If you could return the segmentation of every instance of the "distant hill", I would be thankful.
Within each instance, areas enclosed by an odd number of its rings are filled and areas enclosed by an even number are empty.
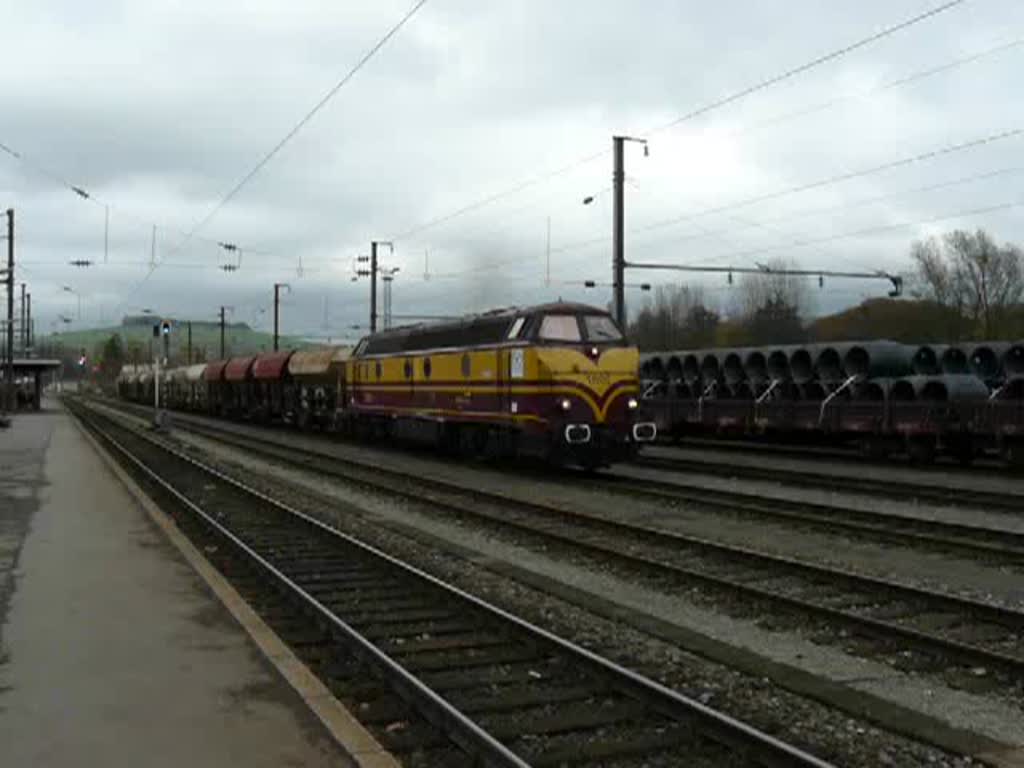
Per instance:
[[[157,345],[163,341],[152,336],[154,320],[150,316],[125,317],[122,326],[67,331],[41,337],[37,341],[38,355],[50,354],[57,357],[78,355],[83,348],[90,357],[96,359],[103,345],[114,335],[120,335],[125,352],[125,360],[130,363],[137,359],[141,362],[150,360],[150,344]],[[273,334],[254,330],[244,323],[230,323],[225,325],[225,347],[227,356],[253,354],[271,350],[273,346]],[[192,321],[192,360],[197,362],[219,358],[220,327],[218,322]],[[175,322],[169,339],[172,364],[184,364],[187,357],[187,325],[185,321]],[[280,336],[280,348],[302,348],[318,345],[296,337]]]

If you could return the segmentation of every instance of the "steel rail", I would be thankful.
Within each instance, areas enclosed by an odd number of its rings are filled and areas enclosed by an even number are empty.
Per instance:
[[[682,480],[666,481],[630,476],[628,468],[617,468],[612,473],[588,474],[578,482],[613,492],[644,496],[659,502],[670,501],[690,502],[736,514],[774,519],[830,530],[846,531],[852,534],[907,546],[917,545],[947,552],[954,551],[970,555],[1013,562],[1024,560],[1024,533],[979,526],[879,512],[843,506],[761,496],[729,490],[702,487]],[[190,414],[184,416],[184,422],[199,428],[209,420]],[[729,468],[708,462],[713,474],[721,476],[733,475]],[[778,473],[765,469],[763,478],[778,481]],[[573,471],[561,480],[575,479],[581,473]],[[136,407],[118,401],[117,409]],[[827,481],[818,475],[821,486]],[[1024,507],[1024,494],[1020,503]]]
[[[933,503],[942,506],[963,506],[1020,515],[1024,510],[1024,494],[1004,493],[971,489],[967,490],[933,486],[911,481],[906,482],[874,478],[862,478],[825,473],[820,471],[729,463],[727,458],[721,461],[653,456],[641,456],[636,463],[639,467],[714,475],[723,477],[761,480],[808,488],[827,488],[831,490],[892,499],[907,499]]]
[[[479,610],[515,627],[519,631],[545,642],[599,670],[665,711],[698,721],[714,740],[731,747],[738,747],[758,763],[769,766],[799,766],[809,768],[835,768],[831,764],[603,657],[425,572],[229,476],[149,436],[135,433],[142,439],[196,468],[304,522],[322,532],[340,539],[364,553],[450,594]],[[424,715],[445,732],[463,732],[475,749],[489,759],[488,765],[529,766],[517,756],[425,684],[394,661],[203,510],[185,497],[112,438],[108,438],[126,458],[255,562],[348,638],[400,683],[399,689],[408,688],[430,705]]]
[[[471,754],[482,755],[489,765],[517,768],[529,768],[529,764],[522,760],[417,678],[402,667],[285,574],[239,538],[215,518],[186,497],[93,421],[90,426],[128,461],[182,505],[229,542],[248,559],[257,564],[273,580],[284,587],[332,627],[340,632],[357,648],[359,653],[377,665],[398,691],[413,699],[413,704],[435,725]],[[255,497],[324,530],[338,535],[357,547],[396,564],[401,564],[389,556],[328,527],[316,520],[273,499],[257,490],[248,487],[223,473],[144,435],[137,436],[189,463],[197,469]]]
[[[600,527],[618,536],[635,536],[657,545],[676,544],[833,582],[838,579],[874,594],[885,593],[904,600],[926,601],[999,624],[1024,628],[1024,613],[965,598],[829,566],[817,565],[779,555],[771,555],[682,533],[604,518],[554,505],[522,500],[500,493],[471,488],[436,478],[413,477],[404,472],[285,443],[275,439],[265,440],[190,422],[187,429],[309,471],[311,459],[353,467],[363,473],[375,473],[395,481],[410,482],[443,492],[461,494],[484,501],[508,505],[536,514],[544,521],[556,515],[574,524]],[[560,544],[672,576],[699,582],[759,600],[773,602],[839,622],[886,643],[897,637],[937,654],[967,661],[970,665],[989,665],[1024,678],[1024,659],[923,632],[909,627],[796,598],[745,583],[621,551],[615,547],[599,545],[486,513],[466,506],[425,498],[422,491],[405,490],[390,483],[375,482],[364,474],[350,475],[336,467],[317,465],[316,470],[371,489],[413,501],[442,504],[447,511],[478,519],[486,518],[490,524],[556,541]]]
[[[1024,560],[1024,533],[973,525],[880,512],[850,507],[757,495],[750,493],[700,486],[681,479],[661,480],[631,474],[628,468],[607,476],[587,477],[581,481],[613,492],[644,496],[659,501],[688,502],[723,510],[730,513],[775,519],[884,539],[897,544],[919,544],[944,550],[955,550],[970,554],[979,554],[1014,561]]]

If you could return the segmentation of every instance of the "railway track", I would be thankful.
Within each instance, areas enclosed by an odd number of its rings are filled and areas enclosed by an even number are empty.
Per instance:
[[[612,493],[649,499],[659,503],[694,505],[699,508],[745,518],[773,521],[828,533],[840,533],[865,540],[964,556],[987,562],[1016,564],[1024,563],[1024,533],[885,513],[840,506],[773,498],[760,495],[702,487],[678,478],[663,480],[630,475],[628,467],[609,473],[597,474],[574,472],[560,476],[560,481],[573,482],[592,490],[599,488]],[[207,418],[175,414],[176,422],[197,430],[211,423]],[[149,410],[118,403],[114,407],[148,415]]]
[[[978,601],[887,580],[712,541],[674,531],[652,528],[550,504],[536,503],[435,478],[412,477],[403,472],[324,451],[301,447],[270,433],[255,439],[227,426],[202,424],[186,418],[178,426],[246,452],[408,501],[436,506],[444,516],[544,543],[570,555],[588,557],[604,567],[613,563],[625,579],[651,578],[662,591],[694,591],[716,609],[736,610],[755,616],[791,616],[808,625],[819,641],[826,640],[862,655],[888,659],[894,666],[944,675],[955,684],[1003,688],[1018,696],[1024,682],[1024,613]]]
[[[580,484],[634,497],[642,497],[665,503],[686,503],[740,517],[780,522],[830,533],[839,532],[853,537],[913,548],[968,556],[973,559],[1001,563],[1024,564],[1024,533],[855,508],[778,498],[700,486],[681,479],[661,480],[631,474],[627,468],[610,476],[581,478]]]
[[[968,504],[973,508],[1019,515],[1024,511],[1024,492],[1017,494],[972,489],[968,491],[953,488],[908,481],[904,482],[877,478],[869,472],[857,477],[816,470],[806,470],[774,466],[760,466],[729,462],[728,457],[704,459],[643,455],[637,461],[637,466],[660,470],[771,482],[797,487],[820,489],[864,495],[891,500],[903,500],[947,506],[964,506]]]
[[[320,673],[341,677],[358,690],[361,707],[383,721],[406,723],[412,736],[384,739],[386,748],[408,754],[410,764],[457,766],[665,766],[685,764],[695,766],[799,766],[827,768],[827,763],[567,641],[441,581],[244,484],[153,437],[129,428],[114,417],[77,403],[73,411],[164,504],[173,508],[177,523],[264,612],[277,616]],[[352,657],[373,671],[374,683],[359,682],[351,665]],[[377,730],[390,737],[390,726]]]

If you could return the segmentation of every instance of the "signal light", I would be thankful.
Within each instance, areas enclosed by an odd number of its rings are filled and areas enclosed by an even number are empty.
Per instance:
[[[171,321],[164,320],[161,324],[161,332],[164,336],[168,336],[171,331]]]

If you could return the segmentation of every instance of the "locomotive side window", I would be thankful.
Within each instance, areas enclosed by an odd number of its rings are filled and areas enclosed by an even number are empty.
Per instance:
[[[426,379],[430,379],[432,367],[430,358],[426,357],[423,361],[423,372]]]
[[[469,354],[463,354],[461,361],[461,372],[464,377],[469,378],[471,373],[471,359]]]
[[[379,382],[382,376],[382,365],[380,361],[377,361],[375,367],[376,378]]]
[[[583,320],[588,340],[593,342],[608,341],[617,341],[622,339],[622,335],[612,319],[605,315],[584,315]]]
[[[547,315],[543,318],[538,335],[541,340],[576,342],[582,341],[579,324],[575,315]]]
[[[413,371],[413,367],[412,362],[407,358],[404,363],[404,372],[405,378],[410,379],[412,376]]]
[[[519,335],[526,321],[526,317],[517,317],[507,333],[507,339],[516,339]]]

